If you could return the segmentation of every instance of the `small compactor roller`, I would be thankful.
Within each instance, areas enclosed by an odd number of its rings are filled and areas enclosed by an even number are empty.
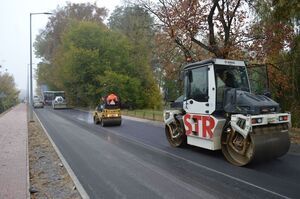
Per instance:
[[[289,133],[291,117],[290,113],[284,113],[280,112],[280,105],[265,95],[257,95],[252,92],[248,78],[245,62],[241,61],[218,59],[212,59],[190,64],[184,67],[183,73],[184,79],[184,93],[181,101],[176,103],[177,106],[164,111],[165,133],[168,140],[171,146],[177,147],[188,144],[212,150],[222,150],[224,157],[231,163],[238,166],[246,165],[255,160],[265,160],[282,156],[288,152],[290,146]]]
[[[99,123],[103,126],[120,126],[122,121],[121,117],[120,102],[119,98],[117,95],[113,94],[110,94],[105,97],[101,99],[101,103],[98,105],[93,113],[93,119],[95,124],[99,124]]]

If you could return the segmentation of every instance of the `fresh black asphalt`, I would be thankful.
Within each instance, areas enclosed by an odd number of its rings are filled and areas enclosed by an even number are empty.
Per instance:
[[[92,115],[86,112],[71,109],[59,110],[53,110],[49,108],[35,110],[37,115],[71,167],[79,180],[91,198],[286,198],[300,198],[300,155],[288,154],[283,157],[271,161],[260,163],[254,163],[246,167],[237,167],[230,164],[224,159],[220,151],[210,151],[195,147],[175,148],[170,147],[165,137],[163,125],[135,121],[124,118],[120,127],[103,127],[93,124]]]

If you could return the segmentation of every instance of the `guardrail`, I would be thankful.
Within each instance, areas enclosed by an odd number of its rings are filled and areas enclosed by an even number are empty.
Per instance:
[[[157,121],[163,121],[163,111],[155,110],[131,110],[123,109],[122,112],[123,115],[131,116],[139,118],[147,119]]]

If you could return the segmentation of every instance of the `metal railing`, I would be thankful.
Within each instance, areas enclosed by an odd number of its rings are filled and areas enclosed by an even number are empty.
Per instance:
[[[163,111],[157,110],[129,110],[125,109],[120,111],[124,115],[131,116],[139,118],[147,119],[157,121],[163,121]]]

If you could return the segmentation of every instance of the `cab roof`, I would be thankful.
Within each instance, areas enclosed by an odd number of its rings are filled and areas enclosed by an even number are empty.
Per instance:
[[[197,62],[191,63],[185,66],[184,69],[184,70],[195,67],[196,66],[206,65],[211,64],[220,65],[237,66],[246,66],[244,61],[234,60],[225,59],[213,58],[214,59],[210,59]]]

